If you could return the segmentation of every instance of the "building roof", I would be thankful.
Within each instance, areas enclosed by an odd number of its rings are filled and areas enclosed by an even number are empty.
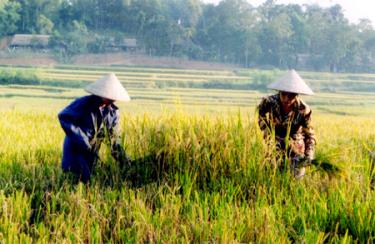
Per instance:
[[[137,47],[137,40],[134,38],[124,38],[123,41],[123,46],[128,47]]]
[[[12,39],[10,43],[11,46],[48,46],[49,37],[51,36],[47,35],[42,35],[22,34],[15,34]]]

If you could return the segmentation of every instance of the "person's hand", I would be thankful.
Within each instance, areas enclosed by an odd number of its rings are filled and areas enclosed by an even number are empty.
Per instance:
[[[120,162],[121,167],[128,166],[126,167],[131,167],[134,161],[135,160],[132,160],[129,156],[125,155],[119,159],[119,164]]]
[[[300,156],[296,156],[294,157],[295,163],[295,167],[303,167],[309,165],[311,165],[312,161],[312,158],[311,157],[299,155]]]
[[[314,160],[310,157],[306,157],[305,160],[305,165],[311,165],[313,161]]]

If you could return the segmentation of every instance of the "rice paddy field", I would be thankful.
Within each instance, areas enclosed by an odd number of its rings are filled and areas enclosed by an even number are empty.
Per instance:
[[[61,65],[53,67],[0,67],[1,86],[0,91],[0,243],[60,242],[73,243],[81,242],[174,243],[231,243],[235,242],[278,243],[373,243],[375,239],[375,167],[369,153],[375,149],[375,74],[340,74],[305,72],[299,72],[316,92],[315,96],[303,97],[313,110],[313,123],[317,139],[316,154],[317,164],[308,167],[306,176],[299,181],[278,169],[273,156],[274,147],[265,143],[256,123],[255,108],[261,97],[273,93],[264,87],[284,71],[269,71],[244,69],[234,70],[190,70],[116,66],[106,67]],[[121,167],[111,158],[108,147],[101,148],[101,162],[97,164],[90,184],[77,183],[70,175],[63,174],[60,167],[64,134],[57,120],[57,113],[76,98],[86,94],[81,88],[108,72],[115,72],[130,94],[132,102],[120,104],[122,142],[128,153],[135,160],[131,166]]]

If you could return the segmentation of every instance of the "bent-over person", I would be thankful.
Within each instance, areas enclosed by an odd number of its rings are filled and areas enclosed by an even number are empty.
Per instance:
[[[290,70],[287,74],[282,77],[275,82],[272,83],[267,87],[279,91],[279,93],[263,98],[258,107],[258,114],[259,112],[258,123],[260,128],[263,132],[266,140],[270,140],[272,135],[275,135],[276,146],[278,153],[278,159],[283,161],[287,158],[290,163],[290,169],[292,174],[297,178],[303,177],[305,173],[305,165],[308,165],[314,159],[315,145],[315,137],[313,128],[311,125],[311,110],[307,104],[299,97],[299,94],[311,95],[315,94],[294,70]]]
[[[119,123],[119,112],[118,107],[114,105],[114,101],[131,101],[128,93],[114,74],[110,73],[97,80],[97,81],[88,85],[85,89],[90,95],[79,98],[69,105],[58,114],[59,121],[66,135],[63,148],[62,166],[63,172],[71,172],[78,176],[81,181],[87,183],[90,179],[91,174],[95,163],[98,159],[99,150],[102,143],[106,136],[108,136],[112,155],[120,164],[130,163],[130,158],[127,157],[125,151],[121,145],[119,139],[118,129]]]

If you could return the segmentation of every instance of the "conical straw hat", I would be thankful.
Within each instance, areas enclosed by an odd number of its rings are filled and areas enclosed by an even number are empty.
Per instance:
[[[294,71],[293,69],[289,71],[283,76],[274,82],[269,85],[268,84],[268,88],[276,90],[294,93],[301,94],[309,95],[313,95],[314,93],[311,89],[305,82],[298,74],[295,70]]]
[[[114,73],[110,73],[106,75],[105,75],[96,81],[92,83],[85,87],[85,91],[94,95],[96,95],[105,98],[117,101],[130,101],[131,99],[126,90],[120,82]]]

